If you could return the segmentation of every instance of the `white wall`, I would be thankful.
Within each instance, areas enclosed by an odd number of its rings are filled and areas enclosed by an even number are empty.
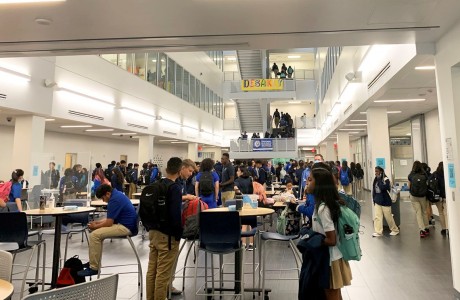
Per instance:
[[[236,105],[225,105],[225,109],[224,116],[225,119],[233,119],[237,117],[236,109]]]
[[[429,112],[425,113],[425,127],[426,135],[427,143],[426,141],[428,164],[434,171],[437,167],[439,162],[442,161],[442,148],[440,131],[439,114],[438,108]]]

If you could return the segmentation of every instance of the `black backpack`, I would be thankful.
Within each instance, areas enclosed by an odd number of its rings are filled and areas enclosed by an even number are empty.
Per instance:
[[[436,175],[436,173],[434,173],[429,177],[427,185],[427,191],[426,195],[427,199],[428,200],[432,203],[436,203],[440,201],[441,199],[440,194],[439,181]]]
[[[165,180],[159,180],[145,187],[142,191],[140,199],[139,215],[143,225],[147,231],[154,229],[170,236],[173,235],[171,223],[169,216],[169,207],[167,199],[167,191],[174,182],[165,182]]]
[[[85,277],[79,276],[77,273],[83,269],[83,264],[78,255],[72,257],[65,261],[64,266],[60,273],[56,283],[58,288],[60,287],[64,287],[85,282]]]
[[[419,197],[424,197],[426,196],[428,187],[427,186],[427,179],[425,174],[416,173],[412,175],[411,182],[410,193],[412,196]]]
[[[136,169],[131,169],[127,174],[125,178],[128,183],[130,183],[134,182],[133,180],[134,174],[136,171]]]
[[[214,185],[212,173],[208,171],[206,171],[201,174],[201,177],[199,181],[199,191],[200,195],[207,196],[212,195],[214,191]]]
[[[63,190],[65,195],[71,194],[76,192],[76,188],[72,177],[69,179],[70,178],[66,178],[64,184],[64,188]]]

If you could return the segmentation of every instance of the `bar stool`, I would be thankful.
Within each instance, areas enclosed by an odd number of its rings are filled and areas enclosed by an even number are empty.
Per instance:
[[[262,295],[265,295],[266,291],[265,289],[266,271],[291,271],[296,270],[298,274],[298,278],[280,278],[276,280],[298,280],[300,276],[300,268],[302,261],[301,254],[297,250],[294,240],[298,239],[300,235],[291,235],[287,236],[276,233],[270,232],[264,232],[260,234],[261,243],[262,263],[261,274],[262,272]],[[294,256],[297,268],[285,269],[266,269],[266,260],[267,254],[266,247],[269,242],[279,242],[288,243]],[[260,287],[260,280],[259,285]]]

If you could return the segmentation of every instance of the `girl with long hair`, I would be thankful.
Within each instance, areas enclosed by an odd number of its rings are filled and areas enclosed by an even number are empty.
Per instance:
[[[341,288],[351,284],[352,275],[348,262],[344,260],[342,254],[337,246],[337,238],[336,225],[340,216],[340,211],[339,196],[335,181],[330,171],[324,168],[313,168],[307,182],[307,193],[313,194],[315,198],[315,207],[313,215],[312,230],[319,233],[323,234],[325,238],[322,245],[329,247],[330,259],[330,286],[325,291],[326,299],[331,300],[337,300],[342,299],[341,294]]]
[[[384,216],[391,231],[390,235],[394,236],[399,234],[399,229],[395,223],[391,210],[392,201],[390,195],[391,186],[389,178],[386,175],[383,169],[378,165],[375,169],[375,178],[373,182],[372,195],[373,200],[374,204],[374,210],[375,214],[374,219],[374,230],[373,237],[379,237],[383,236],[383,218]]]
[[[123,193],[124,177],[122,171],[117,167],[116,167],[112,169],[112,171],[111,184],[113,188],[115,188],[119,191]]]

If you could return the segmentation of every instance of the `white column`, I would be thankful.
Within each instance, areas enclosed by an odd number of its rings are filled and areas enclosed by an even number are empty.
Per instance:
[[[198,161],[198,143],[188,143],[188,154],[187,158],[191,159],[193,161]]]
[[[374,170],[377,165],[379,165],[384,168],[385,172],[389,178],[392,178],[391,161],[391,155],[389,139],[389,134],[387,110],[386,107],[376,107],[367,109],[368,146],[368,152],[370,155],[368,158],[368,169],[366,173],[373,178],[375,173]]]
[[[327,148],[327,144],[323,144],[319,145],[319,148],[316,153],[322,154],[325,160],[326,158]]]
[[[327,141],[326,144],[326,152],[322,155],[326,155],[324,157],[326,161],[335,161],[337,160],[337,156],[335,152],[334,145],[334,141]]]
[[[455,291],[455,295],[454,299],[460,299],[460,194],[460,185],[456,178],[460,176],[460,153],[459,149],[460,133],[460,67],[458,67],[460,62],[460,53],[457,51],[460,44],[458,37],[460,33],[460,23],[459,23],[436,44],[436,53],[435,57],[438,103],[444,171],[446,190],[446,195],[448,216],[449,238],[453,284]]]
[[[340,130],[337,134],[338,157],[338,160],[342,162],[344,160],[348,161],[348,165],[349,165],[351,161],[350,152],[350,146],[349,133],[347,132],[340,132]]]
[[[140,136],[139,138],[138,159],[139,164],[141,165],[146,162],[150,162],[153,160],[154,150],[154,136]]]
[[[33,161],[43,153],[44,145],[45,123],[45,118],[37,116],[21,116],[17,117],[16,116],[15,125],[12,160],[10,167],[11,171],[15,169],[23,169],[25,173],[24,177],[27,179],[31,178],[33,174],[33,165],[39,162]],[[38,164],[36,168],[38,172]]]

